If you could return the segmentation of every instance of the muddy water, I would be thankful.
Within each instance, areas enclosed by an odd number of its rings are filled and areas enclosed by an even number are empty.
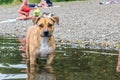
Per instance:
[[[23,63],[21,63],[25,60],[21,57],[22,51],[19,51],[19,46],[21,45],[18,40],[18,38],[10,37],[0,37],[0,80],[40,80],[119,80],[120,78],[120,73],[117,73],[116,70],[117,61],[118,55],[116,51],[100,50],[96,50],[84,49],[80,48],[77,44],[61,43],[57,43],[56,55],[52,66],[44,66],[33,67],[37,70],[33,71],[31,71],[32,66],[31,68],[30,66]]]

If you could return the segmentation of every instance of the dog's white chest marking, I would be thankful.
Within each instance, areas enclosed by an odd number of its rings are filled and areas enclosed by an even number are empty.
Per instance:
[[[40,47],[40,55],[41,57],[45,57],[52,52],[52,47],[50,45],[49,47],[48,40],[50,38],[44,37],[41,38]]]

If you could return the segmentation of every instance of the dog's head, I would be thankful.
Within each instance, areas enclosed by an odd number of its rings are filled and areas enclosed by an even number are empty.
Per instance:
[[[57,23],[58,25],[59,21],[59,18],[57,16],[53,16],[49,18],[47,17],[37,17],[34,22],[34,23],[39,31],[40,32],[40,36],[43,37],[51,37],[53,33],[54,29],[54,24]]]

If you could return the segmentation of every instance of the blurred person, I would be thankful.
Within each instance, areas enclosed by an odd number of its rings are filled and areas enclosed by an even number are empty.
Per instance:
[[[105,1],[98,3],[101,4],[112,4],[119,3],[120,1],[120,0],[108,0],[110,1]]]
[[[48,7],[48,5],[46,1],[47,0],[41,0],[41,2],[37,5],[40,7]]]
[[[52,2],[49,0],[41,0],[41,2],[37,5],[40,7],[51,7],[52,6]]]
[[[29,14],[31,9],[33,8],[30,8],[28,4],[30,2],[27,0],[22,0],[22,3],[18,11],[19,15],[20,16],[15,19],[19,20],[23,20],[32,19],[32,15]]]

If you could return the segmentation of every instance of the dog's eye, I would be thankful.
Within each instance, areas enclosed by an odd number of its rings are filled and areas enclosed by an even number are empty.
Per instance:
[[[48,22],[48,27],[52,27],[53,25],[49,23]]]
[[[42,24],[40,24],[39,27],[41,27],[41,28],[45,26]]]

